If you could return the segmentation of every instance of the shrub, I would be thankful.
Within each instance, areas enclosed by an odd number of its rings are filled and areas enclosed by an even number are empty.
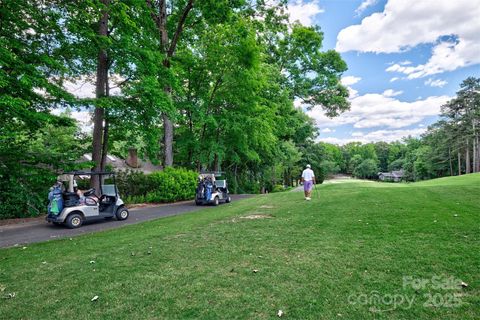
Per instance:
[[[140,172],[130,171],[126,171],[118,173],[117,178],[117,183],[120,193],[127,203],[138,203],[145,202],[154,203],[171,202],[185,200],[189,200],[194,198],[197,184],[197,172],[187,170],[180,168],[173,168],[169,167],[162,171],[155,172],[151,174],[146,175]]]
[[[273,193],[277,192],[281,192],[285,191],[285,189],[283,185],[275,185],[272,190],[271,192]]]

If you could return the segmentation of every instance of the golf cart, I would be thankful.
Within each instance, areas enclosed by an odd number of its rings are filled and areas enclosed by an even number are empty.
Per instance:
[[[231,198],[228,189],[226,179],[222,180],[218,180],[215,178],[223,176],[221,172],[212,172],[210,173],[201,173],[198,178],[199,182],[197,187],[195,199],[195,204],[197,205],[212,204],[216,206],[222,201],[226,203],[231,203]]]
[[[110,219],[114,217],[118,220],[127,220],[129,213],[118,193],[115,181],[115,174],[112,172],[88,172],[76,171],[60,175],[57,179],[57,183],[51,190],[49,197],[50,203],[46,220],[56,225],[64,224],[70,228],[77,228],[81,226],[83,222],[101,219]],[[88,180],[93,176],[98,176],[100,188],[100,192],[96,192],[95,188],[89,189],[82,193],[78,191],[77,185],[77,181]],[[105,179],[110,179],[111,184],[103,184]],[[65,184],[69,186],[65,191]]]

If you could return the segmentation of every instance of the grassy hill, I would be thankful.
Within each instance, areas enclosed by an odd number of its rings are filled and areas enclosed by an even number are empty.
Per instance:
[[[448,178],[408,184],[362,182],[320,185],[311,202],[304,201],[301,193],[291,192],[260,196],[181,216],[166,218],[137,225],[75,238],[31,245],[27,249],[13,248],[0,251],[0,293],[4,296],[15,291],[15,298],[0,300],[0,318],[11,319],[82,318],[123,319],[182,319],[191,318],[214,319],[275,319],[280,309],[288,319],[478,319],[480,307],[480,174]],[[462,288],[461,281],[469,285]]]

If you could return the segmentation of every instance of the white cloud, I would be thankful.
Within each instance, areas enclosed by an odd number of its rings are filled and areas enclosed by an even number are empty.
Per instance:
[[[391,129],[399,129],[419,123],[427,117],[439,115],[441,106],[452,98],[448,96],[434,96],[423,99],[410,102],[402,101],[396,98],[399,92],[391,90],[386,90],[383,94],[371,93],[355,97],[350,99],[352,109],[335,118],[328,118],[320,108],[316,108],[306,113],[314,118],[318,126],[332,128],[343,125],[350,125],[358,129],[377,128],[381,127]]]
[[[95,85],[93,81],[87,78],[82,78],[82,79],[67,81],[64,84],[64,88],[69,92],[75,96],[75,97],[83,99],[84,98],[95,98]]]
[[[407,0],[388,0],[383,12],[378,12],[364,18],[360,25],[353,25],[341,30],[337,37],[336,49],[341,52],[354,50],[363,52],[386,53],[404,52],[420,44],[433,44],[432,55],[426,63],[415,66],[404,67],[408,64],[396,64],[388,68],[387,71],[403,73],[408,75],[408,79],[414,79],[457,69],[463,67],[480,63],[480,18],[480,6],[477,1],[465,0],[445,0],[429,1]],[[451,39],[454,34],[455,41]],[[448,35],[450,40],[445,40]]]
[[[72,79],[68,81],[65,81],[64,86],[65,89],[76,97],[81,99],[90,98],[95,98],[95,77],[83,76],[77,79]],[[125,80],[118,75],[110,75],[109,82],[111,83],[110,90],[110,95],[115,96],[120,95],[121,91],[117,84]]]
[[[383,94],[386,97],[393,97],[399,95],[400,95],[404,92],[402,91],[395,91],[392,89],[388,89],[384,91]]]
[[[346,76],[341,78],[341,83],[345,86],[349,86],[359,82],[361,79],[361,77],[350,76]]]
[[[371,6],[376,4],[378,0],[364,0],[360,5],[355,11],[356,15],[360,15],[364,10]]]
[[[394,82],[400,79],[399,77],[394,77],[390,79],[390,82]]]
[[[447,84],[448,82],[444,80],[437,79],[435,80],[431,78],[430,78],[423,83],[426,85],[428,85],[432,87],[437,87],[441,88]]]
[[[406,60],[399,63],[401,65],[408,65],[412,64],[412,62],[408,60]]]
[[[426,128],[418,128],[414,129],[392,130],[379,130],[368,133],[357,132],[353,132],[350,138],[324,137],[319,137],[317,141],[321,141],[334,144],[343,145],[352,142],[359,142],[364,143],[384,141],[387,142],[399,141],[403,139],[402,138],[410,136],[415,137],[419,136],[425,132],[426,132]]]
[[[324,12],[324,9],[320,8],[318,0],[314,0],[309,2],[302,0],[295,0],[288,4],[287,10],[290,18],[290,22],[299,21],[303,25],[307,26],[311,26],[316,15]]]
[[[332,133],[336,131],[329,128],[325,128],[321,130],[321,133]]]
[[[78,111],[74,110],[70,110],[70,118],[75,119],[80,127],[82,131],[87,133],[92,131],[93,127],[92,118],[92,112],[91,112],[87,110]],[[55,115],[59,115],[65,112],[66,111],[63,107],[58,109],[54,109],[50,111],[51,113]]]

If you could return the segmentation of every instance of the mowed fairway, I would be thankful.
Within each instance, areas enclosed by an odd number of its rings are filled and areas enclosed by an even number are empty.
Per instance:
[[[341,183],[321,185],[311,202],[304,201],[301,193],[289,192],[255,197],[213,209],[74,238],[8,249],[0,251],[0,293],[5,299],[0,299],[0,319],[194,319],[275,319],[280,309],[285,319],[479,319],[480,312],[480,174],[448,178],[413,184]],[[464,281],[469,286],[462,288],[457,280]],[[15,298],[6,298],[11,293],[15,293]]]

